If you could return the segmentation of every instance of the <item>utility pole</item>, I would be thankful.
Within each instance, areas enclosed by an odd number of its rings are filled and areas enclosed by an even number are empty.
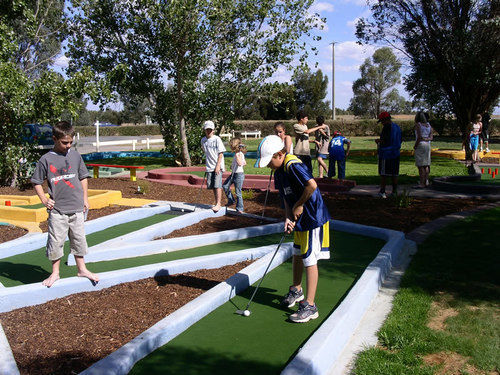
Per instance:
[[[333,42],[329,44],[333,45],[332,46],[332,120],[336,120],[335,100],[335,42]]]

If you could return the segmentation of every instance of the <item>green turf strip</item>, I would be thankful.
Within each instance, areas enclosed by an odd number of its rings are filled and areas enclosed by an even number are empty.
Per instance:
[[[320,314],[319,318],[304,324],[291,323],[286,319],[292,310],[280,308],[279,302],[291,283],[292,271],[291,261],[284,263],[268,274],[256,295],[250,307],[252,313],[249,318],[234,314],[237,309],[244,309],[257,283],[195,324],[186,331],[136,364],[130,374],[149,374],[153,373],[190,375],[201,374],[278,374],[297,351],[340,302],[385,243],[381,240],[344,233],[335,232],[332,238],[335,249],[330,260],[319,261],[320,277],[316,299]]]
[[[37,209],[45,207],[43,203],[36,203],[38,204],[26,205],[15,205],[15,207],[18,207],[28,209]]]
[[[0,282],[7,287],[37,282],[42,280],[50,275],[51,269],[51,263],[45,255],[45,247],[6,258],[0,259]],[[157,223],[176,217],[175,215],[163,214],[158,214],[149,217],[121,224],[87,235],[87,242],[89,247]],[[75,267],[69,267],[61,263],[60,274],[61,278],[75,276],[76,271]],[[64,248],[65,254],[69,254],[69,243],[67,240]],[[89,269],[96,272],[100,272],[90,263]]]

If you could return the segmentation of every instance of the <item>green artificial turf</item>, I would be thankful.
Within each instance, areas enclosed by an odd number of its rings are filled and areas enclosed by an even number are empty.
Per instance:
[[[405,374],[424,375],[445,373],[443,366],[431,366],[424,363],[423,358],[429,354],[440,353],[443,360],[448,360],[450,365],[457,362],[457,357],[452,357],[453,353],[464,358],[466,364],[453,370],[453,374],[495,374],[500,370],[500,322],[498,314],[500,306],[500,279],[498,270],[500,255],[496,233],[500,224],[500,208],[495,208],[457,222],[442,229],[430,236],[419,248],[402,280],[401,288],[395,298],[392,312],[378,333],[379,345],[359,354],[353,372],[358,375],[396,375]],[[436,312],[436,305],[442,310],[452,309],[456,314],[445,319],[443,330],[432,329],[427,325]]]
[[[250,306],[251,316],[245,317],[235,314],[236,309],[244,309],[257,283],[192,326],[183,333],[136,364],[131,374],[149,374],[153,373],[194,375],[195,374],[279,374],[288,362],[329,314],[333,311],[383,246],[383,241],[351,234],[335,232],[332,237],[335,250],[332,253],[332,259],[319,262],[320,277],[316,299],[320,317],[305,324],[290,323],[287,319],[292,310],[280,307],[279,302],[291,283],[292,265],[290,260],[279,266],[267,275]]]
[[[49,276],[51,272],[51,263],[45,255],[46,248],[44,247],[39,249],[9,257],[0,259],[0,283],[7,287],[37,282],[42,280]],[[101,231],[96,232],[87,235],[87,243],[89,247],[136,230],[173,218],[175,215],[163,214],[158,214],[146,218],[125,223],[110,227]],[[67,266],[61,262],[60,273],[60,278],[75,276],[76,272],[76,268]],[[64,248],[65,255],[69,253],[69,242],[67,240]],[[92,263],[88,268],[92,271],[98,272]]]

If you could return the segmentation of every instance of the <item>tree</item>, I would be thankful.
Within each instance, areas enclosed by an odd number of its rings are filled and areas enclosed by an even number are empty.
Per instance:
[[[327,94],[328,78],[320,69],[313,73],[307,66],[306,68],[295,73],[292,78],[293,84],[295,87],[295,98],[297,107],[306,111],[307,114],[312,118],[320,115],[327,116],[331,113],[329,101],[325,102],[323,101]]]
[[[500,2],[496,0],[420,0],[413,1],[395,0],[377,0],[371,6],[373,20],[361,19],[357,25],[357,38],[363,42],[384,42],[398,47],[404,51],[408,58],[411,71],[405,82],[407,90],[417,99],[423,99],[433,107],[436,112],[454,113],[463,135],[467,125],[475,115],[489,109],[497,102],[500,92],[500,14]]]
[[[235,111],[244,103],[247,96],[259,87],[281,66],[289,66],[298,54],[302,62],[309,54],[303,36],[311,36],[311,30],[319,24],[319,18],[306,12],[313,0],[195,0],[175,1],[141,0],[137,2],[119,2],[111,0],[83,0],[75,3],[72,13],[73,34],[69,44],[72,70],[88,66],[113,82],[113,88],[118,94],[146,98],[151,104],[155,119],[161,126],[168,152],[180,157],[184,165],[191,165],[190,151],[200,153],[199,140],[202,134],[201,123],[209,118],[218,122],[219,128],[232,126]],[[122,66],[121,74],[108,72],[113,66]]]
[[[65,110],[76,113],[79,105],[77,99],[83,95],[90,72],[86,70],[76,73],[72,79],[64,80],[62,76],[48,68],[59,51],[62,38],[64,37],[64,23],[62,11],[64,1],[50,1],[38,0],[32,1],[17,0],[9,2],[3,2],[0,11],[0,146],[3,151],[0,155],[0,185],[17,185],[22,188],[27,182],[32,164],[36,159],[33,145],[26,144],[21,137],[23,124],[30,122],[50,123],[59,119]]]
[[[399,71],[401,64],[390,48],[385,47],[376,50],[371,58],[367,58],[360,67],[361,77],[354,82],[352,87],[354,95],[351,101],[349,108],[353,111],[355,115],[368,115],[375,119],[382,110],[390,110],[398,102],[400,97],[397,90],[393,87],[400,82],[401,75]]]

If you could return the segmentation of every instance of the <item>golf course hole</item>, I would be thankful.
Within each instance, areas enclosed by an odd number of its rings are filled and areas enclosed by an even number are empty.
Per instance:
[[[81,372],[95,362],[105,357],[159,321],[199,295],[238,272],[253,262],[246,261],[215,269],[204,269],[188,273],[150,278],[118,285],[100,291],[80,293],[53,300],[43,304],[18,309],[5,313],[0,313],[0,320],[9,342],[21,374],[68,374]]]

